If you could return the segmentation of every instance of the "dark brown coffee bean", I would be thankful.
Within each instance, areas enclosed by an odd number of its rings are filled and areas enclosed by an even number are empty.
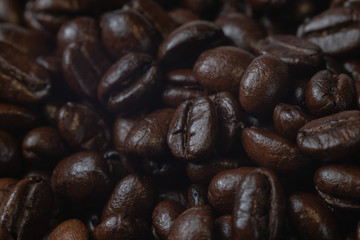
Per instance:
[[[279,239],[282,234],[285,218],[285,199],[281,185],[275,174],[272,171],[264,169],[257,169],[244,177],[236,190],[236,194],[232,216],[232,228],[234,239]]]
[[[64,52],[62,60],[62,72],[66,81],[72,90],[78,95],[82,97],[92,99],[96,99],[97,95],[97,88],[100,81],[103,75],[111,65],[110,61],[107,57],[102,47],[98,42],[86,41],[76,42],[69,45]]]
[[[314,179],[315,186],[320,196],[329,204],[338,207],[353,210],[360,210],[360,167],[355,165],[329,165],[319,168],[315,174]]]
[[[117,116],[114,122],[113,129],[113,140],[115,148],[120,152],[120,153],[125,151],[125,146],[126,142],[125,141],[127,136],[129,132],[135,124],[136,122],[140,121],[143,117],[144,116],[127,117]]]
[[[188,9],[184,8],[175,8],[177,9],[173,9],[168,12],[169,15],[175,23],[179,26],[180,26],[189,22],[194,21],[200,20],[200,17]]]
[[[98,87],[98,99],[111,111],[124,115],[138,110],[147,106],[154,101],[154,99],[159,91],[161,86],[159,69],[154,59],[149,55],[141,53],[129,53],[118,60],[114,65],[110,67],[101,80]]]
[[[260,54],[264,55],[267,54],[272,55],[278,57],[288,65],[290,69],[299,73],[305,71],[313,70],[320,66],[323,61],[323,57],[321,48],[315,44],[306,40],[290,35],[273,35],[262,40],[258,41],[255,47],[255,52],[260,55]]]
[[[21,4],[20,6],[19,1],[7,0],[2,0],[0,4],[1,4],[0,11],[0,22],[7,22],[16,24],[20,24],[22,17]]]
[[[192,66],[198,56],[205,50],[221,45],[224,41],[225,38],[221,29],[213,23],[206,21],[202,21],[192,21],[181,26],[168,35],[159,46],[158,54],[158,58],[162,66],[166,69],[174,69],[188,66]]]
[[[254,56],[248,52],[235,47],[229,46],[223,46],[205,51],[200,55],[195,64],[193,69],[196,76],[199,82],[204,88],[219,92],[220,91],[227,91],[232,93],[237,96],[238,92],[238,88],[240,81],[244,74],[248,66],[251,62],[253,60]]]
[[[224,215],[220,217],[219,217],[215,220],[214,239],[219,240],[232,240],[232,217],[229,213],[229,215]]]
[[[280,103],[275,107],[273,115],[273,120],[275,128],[278,133],[284,137],[288,138],[290,140],[295,140],[299,129],[311,120],[311,116],[307,115],[301,108],[295,105],[286,104],[284,103]]]
[[[356,91],[354,82],[348,75],[344,74],[336,75],[327,70],[323,70],[315,74],[311,79],[306,88],[306,105],[312,114],[319,116],[323,116],[342,111],[350,109],[355,105]]]
[[[360,146],[360,111],[346,111],[331,115],[311,121],[304,125],[299,131],[297,137],[297,144],[301,152],[314,159],[326,162],[339,160],[343,160],[348,156],[357,151]]]
[[[251,62],[243,76],[240,83],[239,94],[239,98],[242,108],[250,114],[259,115],[265,115],[273,111],[275,107],[284,97],[290,84],[289,73],[287,65],[278,58],[272,56],[264,55],[256,58]]]
[[[70,240],[88,240],[89,238],[89,234],[83,222],[77,219],[71,219],[63,222],[56,227],[51,233],[50,239],[48,240],[59,240],[63,239]]]
[[[23,174],[23,178],[32,177],[40,177],[46,181],[49,182],[51,181],[51,177],[52,171],[39,169],[30,169]]]
[[[78,152],[60,161],[56,166],[53,172],[51,179],[52,188],[57,198],[63,203],[71,206],[80,207],[90,206],[104,201],[110,192],[113,185],[110,174],[109,167],[101,155],[95,152]]]
[[[57,119],[58,127],[59,131],[61,135],[71,147],[77,150],[94,150],[101,151],[106,149],[109,144],[110,138],[110,134],[105,122],[95,111],[85,105],[74,103],[68,103],[63,106],[59,110]]]
[[[192,184],[188,189],[188,200],[189,206],[190,208],[196,206],[203,205],[207,204],[207,194],[208,190],[206,185],[198,184]]]
[[[303,108],[306,108],[305,98],[306,92],[306,88],[308,84],[309,80],[308,79],[300,78],[295,80],[293,89],[290,92],[291,100],[294,104],[299,106]]]
[[[169,148],[167,144],[167,136],[169,124],[172,117],[174,113],[174,109],[160,109],[148,115],[142,120],[135,123],[131,130],[129,132],[126,138],[125,143],[125,147],[127,152],[131,154],[146,157],[157,157],[167,155],[169,152]]]
[[[159,188],[158,201],[169,200],[175,201],[183,206],[188,206],[187,199],[187,189],[181,188],[172,189],[166,188],[161,188],[160,190]]]
[[[53,210],[53,197],[51,189],[48,183],[39,177],[32,177],[28,178],[25,178],[17,183],[10,191],[2,203],[0,209],[0,239],[21,239],[25,240],[29,239],[40,239],[45,232]]]
[[[223,214],[229,214],[232,212],[235,196],[236,191],[238,188],[239,184],[246,175],[256,168],[244,167],[240,168],[227,170],[221,172],[214,176],[209,184],[208,189],[208,200],[213,209]]]
[[[39,116],[34,112],[28,109],[15,105],[10,104],[0,103],[0,128],[5,130],[17,132],[27,130],[32,128],[39,124],[40,122]]]
[[[324,202],[317,196],[312,194],[306,193],[298,193],[291,196],[289,200],[289,210],[290,216],[292,221],[295,226],[298,233],[303,239],[308,239],[310,240],[315,239],[337,239],[337,224],[330,210]]]
[[[6,196],[7,196],[9,192],[12,188],[18,181],[17,179],[13,178],[0,178],[0,205],[4,200]]]
[[[148,178],[140,176],[133,174],[131,174],[122,179],[115,187],[110,198],[103,209],[102,216],[103,221],[117,215],[121,214],[130,215],[134,217],[147,217],[151,215],[151,212],[155,204],[156,196],[156,192],[153,184]]]
[[[15,177],[21,172],[23,163],[22,160],[21,156],[21,152],[19,144],[13,136],[12,136],[7,132],[0,130],[0,176],[3,177]]]
[[[189,160],[197,160],[208,156],[213,153],[217,138],[218,128],[217,130],[218,120],[216,109],[214,104],[208,97],[202,97],[191,101],[187,101],[180,105],[176,110],[170,123],[167,141],[172,154],[177,158]]]
[[[334,9],[329,9],[314,17],[299,27],[298,32],[298,36],[303,37],[321,47],[324,53],[331,55],[340,55],[352,53],[352,52],[360,47],[360,37],[359,16],[357,9],[349,8],[332,8]]]
[[[185,207],[177,202],[172,200],[165,200],[160,202],[159,202],[154,209],[152,215],[152,223],[155,229],[157,235],[162,239],[166,239],[169,233],[171,227],[176,218],[184,211],[185,211]]]
[[[50,127],[40,127],[34,129],[27,133],[23,140],[22,145],[22,152],[24,157],[32,164],[39,167],[51,167],[55,166],[58,161],[63,158],[67,154],[67,150],[65,145],[57,129]]]
[[[19,50],[4,42],[0,42],[0,73],[2,77],[0,79],[0,94],[2,99],[12,102],[28,104],[40,102],[49,96],[51,87],[50,75],[46,70],[29,57]]]
[[[186,210],[180,215],[176,219],[173,223],[170,229],[169,236],[168,234],[167,240],[185,240],[208,239],[213,239],[214,237],[213,233],[214,229],[214,222],[213,215],[211,209],[208,205],[203,205],[199,206],[195,206]]]
[[[344,68],[353,79],[354,80],[357,82],[360,81],[360,61],[356,59],[351,59],[343,62],[343,66]]]
[[[100,23],[102,40],[104,45],[109,53],[116,59],[118,59],[129,52],[142,52],[153,55],[155,54],[161,37],[159,33],[151,22],[141,14],[139,12],[131,10],[115,10],[117,11],[110,12],[103,15]]]

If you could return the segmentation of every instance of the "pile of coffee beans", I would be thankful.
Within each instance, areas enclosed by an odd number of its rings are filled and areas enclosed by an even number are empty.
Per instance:
[[[360,240],[360,0],[4,0],[0,0],[0,240],[7,240],[298,240]]]

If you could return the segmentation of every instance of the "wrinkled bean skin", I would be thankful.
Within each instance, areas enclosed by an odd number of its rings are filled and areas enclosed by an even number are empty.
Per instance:
[[[319,116],[323,116],[342,111],[350,109],[355,105],[356,91],[354,82],[347,74],[333,75],[330,71],[324,70],[315,74],[311,79],[308,84],[306,88],[305,97],[306,105],[312,114]]]
[[[39,177],[32,177],[28,178],[25,178],[18,182],[9,192],[3,201],[0,207],[0,239],[15,239],[19,240],[21,239],[25,240],[29,239],[40,239],[46,230],[46,227],[51,216],[53,208],[53,197],[51,189],[48,183]]]
[[[341,208],[353,210],[360,210],[360,167],[355,165],[339,165],[329,165],[319,168],[315,174],[314,179],[315,186],[319,194],[324,200],[328,204]]]
[[[189,208],[178,216],[173,223],[170,229],[169,236],[168,234],[167,240],[186,240],[209,239],[213,239],[214,223],[213,215],[211,209],[208,205],[203,205],[199,206],[196,206]]]
[[[88,240],[89,238],[89,234],[83,222],[77,219],[72,219],[65,221],[60,224],[52,231],[50,236],[50,240],[59,240],[63,239],[70,240]]]
[[[124,115],[128,114],[148,105],[152,102],[159,91],[161,87],[159,68],[155,60],[149,55],[141,53],[128,53],[111,66],[102,78],[98,87],[98,98],[110,111]]]
[[[205,51],[200,55],[195,64],[193,70],[197,79],[202,86],[207,89],[214,91],[227,91],[237,95],[239,91],[237,91],[240,81],[244,74],[246,69],[252,60],[253,60],[254,56],[248,52],[235,47],[227,46],[223,46]]]
[[[285,199],[281,185],[276,176],[273,172],[265,169],[257,169],[247,175],[243,178],[236,191],[236,195],[234,203],[234,207],[232,215],[232,229],[234,239],[279,239],[282,234],[283,227],[285,219]]]
[[[232,240],[232,216],[230,215],[223,215],[215,220],[215,224],[214,235],[215,235],[214,239],[221,240]]]
[[[290,84],[289,81],[289,71],[287,65],[278,58],[267,55],[256,57],[250,64],[241,79],[239,91],[239,100],[242,108],[248,113],[256,115],[264,115],[273,111],[277,103],[283,99]]]
[[[298,193],[293,195],[289,199],[289,211],[291,219],[300,236],[304,239],[310,239],[308,240],[317,239],[338,239],[337,232],[337,227],[336,222],[330,210],[327,206],[321,199],[321,198],[315,195],[307,193]]]
[[[14,177],[18,175],[22,169],[23,161],[22,162],[22,157],[20,152],[20,148],[19,144],[14,137],[9,134],[8,132],[0,130],[0,175],[3,177]]]
[[[356,151],[360,145],[360,111],[353,110],[349,111],[346,111],[334,114],[311,121],[304,125],[299,131],[297,137],[297,144],[301,152],[313,159],[324,162],[328,162],[342,160]]]
[[[34,127],[40,123],[40,120],[38,115],[34,112],[26,108],[11,104],[1,103],[0,106],[0,128],[4,130],[13,131],[17,132],[18,131],[25,131],[30,129]]]
[[[218,121],[217,114],[214,103],[208,97],[202,97],[191,101],[187,101],[180,105],[176,110],[170,123],[167,140],[170,150],[175,157],[188,160],[198,160],[199,158],[203,158],[210,155],[213,151],[216,143],[216,139],[218,131],[217,126]]]

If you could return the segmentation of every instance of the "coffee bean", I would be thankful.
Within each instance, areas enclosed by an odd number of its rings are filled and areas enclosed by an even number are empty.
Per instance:
[[[128,134],[136,122],[140,121],[143,117],[144,116],[127,117],[117,116],[114,122],[113,129],[113,140],[115,148],[120,152],[124,152],[125,150],[125,146],[126,142],[125,141]]]
[[[56,227],[51,233],[50,240],[58,240],[62,239],[73,240],[88,240],[89,238],[89,234],[83,222],[77,219],[71,219],[63,222]]]
[[[354,80],[357,82],[360,81],[360,62],[356,59],[351,59],[343,62],[343,66],[344,68],[353,79]]]
[[[38,115],[34,112],[33,111],[26,108],[11,104],[1,103],[0,104],[0,128],[5,130],[17,132],[20,132],[28,130],[34,127],[40,123],[40,119]]]
[[[7,196],[9,192],[12,188],[18,181],[17,179],[13,178],[0,178],[0,205],[4,200],[6,196]]]

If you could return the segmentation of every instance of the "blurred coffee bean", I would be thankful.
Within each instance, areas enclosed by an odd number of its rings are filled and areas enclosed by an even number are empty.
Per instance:
[[[89,234],[83,222],[77,219],[71,219],[63,222],[56,227],[51,233],[50,240],[59,240],[63,239],[70,240],[88,240],[89,238]]]
[[[11,104],[1,103],[0,104],[0,128],[4,130],[12,131],[16,132],[20,132],[28,130],[40,124],[40,119],[38,115],[34,112],[33,111],[26,108]]]

